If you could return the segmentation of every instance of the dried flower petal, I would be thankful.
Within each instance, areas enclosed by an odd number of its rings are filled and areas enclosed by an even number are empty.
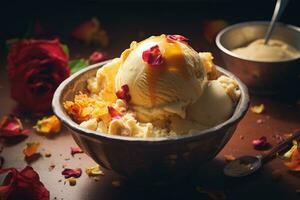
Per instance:
[[[127,102],[129,102],[131,100],[131,96],[129,94],[129,86],[126,84],[120,87],[122,88],[116,92],[116,96],[120,99],[122,99],[126,101]]]
[[[107,54],[106,54],[102,52],[94,51],[96,52],[93,52],[89,58],[89,63],[92,64],[98,63],[102,61],[107,60]]]
[[[236,157],[231,154],[226,154],[228,155],[224,155],[226,161],[228,162],[232,161],[236,159]]]
[[[152,47],[148,50],[145,50],[142,55],[142,59],[147,63],[151,65],[161,65],[163,62],[164,61],[158,45],[156,45]]]
[[[55,164],[51,164],[48,168],[49,171],[51,171],[55,168]]]
[[[285,165],[292,171],[300,171],[300,153],[298,149],[296,149],[293,153],[291,157],[291,160],[289,162],[285,162]]]
[[[38,149],[40,145],[40,143],[38,142],[32,142],[30,143],[26,143],[27,147],[23,150],[23,154],[27,157],[31,157],[32,155],[36,154]]]
[[[71,147],[71,155],[74,156],[74,154],[83,153],[82,149],[79,147]]]
[[[76,178],[72,177],[71,177],[67,179],[69,183],[70,186],[75,186],[76,184]]]
[[[49,152],[47,152],[43,155],[48,158],[52,156],[53,155]]]
[[[58,133],[61,129],[61,123],[59,119],[54,115],[48,117],[44,117],[43,119],[37,121],[36,125],[33,127],[37,132],[46,134],[53,133]]]
[[[100,168],[100,166],[98,165],[95,166],[86,168],[86,172],[88,176],[95,176],[104,175],[104,174]]]
[[[82,172],[81,168],[69,169],[71,168],[67,168],[62,171],[62,175],[64,175],[66,179],[67,178],[73,177],[75,178],[79,178],[81,176]]]
[[[189,40],[189,39],[181,35],[167,35],[167,39],[172,42],[173,41],[185,42],[186,44]]]
[[[260,114],[264,112],[265,108],[264,104],[259,104],[261,105],[256,105],[251,107],[251,110],[253,113]]]
[[[23,127],[22,123],[19,118],[16,117],[12,115],[8,115],[10,116],[4,116],[1,121],[0,124],[0,135],[5,138],[10,138],[18,136],[26,136],[26,138],[29,134],[30,133],[28,129],[23,129]]]
[[[263,136],[258,139],[254,139],[252,142],[253,147],[256,149],[258,149],[266,147],[268,143],[267,140],[268,139],[264,136]]]
[[[300,171],[300,151],[298,147],[297,141],[293,141],[293,145],[291,149],[284,154],[283,157],[285,161],[284,164],[292,171]]]
[[[0,174],[7,173],[8,173],[0,187],[0,195],[1,199],[22,199],[45,200],[49,200],[49,192],[40,181],[39,175],[34,171],[32,167],[28,166],[23,169],[23,170],[19,172],[14,168],[0,169]]]
[[[296,140],[293,140],[293,145],[290,150],[286,152],[283,156],[283,160],[284,159],[288,161],[290,161],[291,158],[294,151],[297,150],[298,147],[297,142]]]
[[[121,118],[121,113],[120,113],[115,109],[111,106],[108,106],[108,111],[111,117],[115,119],[117,119]]]

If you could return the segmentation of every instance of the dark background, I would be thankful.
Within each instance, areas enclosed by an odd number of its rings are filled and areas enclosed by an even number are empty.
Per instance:
[[[186,1],[182,0],[146,1],[133,1],[119,0],[103,1],[99,0],[79,1],[70,1],[47,0],[43,1],[8,1],[0,4],[1,40],[14,37],[18,37],[25,32],[29,22],[37,19],[46,24],[57,27],[55,30],[58,34],[77,24],[81,21],[88,19],[93,16],[98,16],[104,27],[110,32],[118,31],[119,37],[122,37],[122,30],[126,29],[126,24],[130,23],[138,29],[151,28],[155,34],[155,26],[163,26],[167,30],[169,26],[176,24],[181,32],[189,32],[199,29],[201,20],[206,19],[222,19],[227,20],[231,23],[254,20],[269,20],[272,15],[276,0],[202,0]],[[300,0],[291,0],[285,11],[281,19],[283,22],[299,26],[300,22]],[[190,28],[194,26],[191,30],[182,30],[186,27]]]

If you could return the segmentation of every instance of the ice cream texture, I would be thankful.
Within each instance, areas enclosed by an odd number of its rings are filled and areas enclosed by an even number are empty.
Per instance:
[[[187,38],[179,35],[162,35],[151,37],[138,43],[133,41],[128,49],[121,54],[120,58],[116,58],[98,70],[95,77],[88,79],[87,84],[90,95],[80,94],[72,101],[65,102],[64,107],[72,118],[82,126],[89,129],[105,133],[118,135],[140,137],[164,137],[188,134],[214,126],[227,120],[231,116],[235,106],[239,99],[240,93],[237,83],[231,78],[218,74],[212,59],[211,53],[197,53],[188,43]]]
[[[280,40],[272,39],[269,40],[267,45],[264,44],[264,39],[259,39],[250,43],[248,46],[235,49],[232,52],[244,58],[249,59],[260,61],[276,61],[285,60],[298,57],[300,56],[300,52],[292,46]]]

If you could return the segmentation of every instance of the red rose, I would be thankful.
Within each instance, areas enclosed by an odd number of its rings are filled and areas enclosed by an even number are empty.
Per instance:
[[[7,61],[8,61],[8,73],[11,84],[11,97],[18,102],[20,106],[34,113],[44,113],[51,110],[51,103],[54,92],[60,83],[70,75],[70,69],[68,65],[68,56],[64,51],[59,40],[55,39],[56,40],[22,40],[15,43],[11,46]]]
[[[8,173],[0,187],[0,199],[18,199],[43,200],[49,200],[49,191],[48,191],[40,180],[39,176],[36,171],[34,171],[32,167],[28,166],[23,169],[23,170],[19,172],[14,168],[0,169],[0,174],[7,173]]]

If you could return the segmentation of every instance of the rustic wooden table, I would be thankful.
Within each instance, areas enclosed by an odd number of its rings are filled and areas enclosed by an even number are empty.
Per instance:
[[[113,199],[210,199],[207,195],[197,192],[196,187],[198,186],[213,190],[224,192],[228,199],[266,199],[279,200],[286,199],[295,200],[300,198],[296,191],[300,189],[299,173],[290,173],[281,160],[275,159],[266,164],[263,169],[254,175],[240,180],[225,179],[222,170],[225,164],[224,155],[231,154],[235,156],[246,155],[254,155],[262,153],[253,149],[251,144],[252,140],[261,136],[267,136],[271,144],[275,145],[278,141],[273,136],[277,134],[282,135],[300,127],[300,106],[296,103],[298,99],[287,99],[282,96],[274,97],[251,96],[251,105],[263,103],[267,108],[264,114],[255,114],[249,111],[241,122],[232,138],[215,159],[204,165],[197,171],[193,172],[194,176],[178,184],[161,187],[146,187],[142,185],[133,185],[123,182],[120,187],[116,187],[111,183],[119,178],[109,171],[97,181],[88,177],[84,172],[77,182],[77,186],[69,186],[68,182],[64,185],[64,178],[61,174],[64,165],[71,168],[81,167],[83,169],[96,164],[86,154],[77,154],[73,158],[70,154],[70,147],[76,145],[67,129],[63,128],[59,134],[50,138],[36,134],[31,128],[35,120],[22,118],[25,126],[31,130],[30,136],[22,142],[15,144],[3,144],[4,148],[1,154],[5,159],[4,167],[16,167],[20,169],[27,165],[31,165],[39,174],[42,181],[50,191],[51,199],[82,200]],[[214,46],[203,40],[200,29],[192,28],[189,24],[178,27],[171,25],[169,27],[149,25],[147,30],[141,30],[139,26],[129,28],[124,25],[120,24],[110,30],[111,44],[107,50],[111,57],[119,56],[122,50],[129,46],[131,40],[140,40],[143,35],[147,36],[166,32],[183,34],[190,38],[195,49],[201,51],[212,51],[215,56],[215,62],[221,66],[223,65]],[[10,98],[9,85],[5,68],[5,61],[2,57],[0,76],[0,116],[9,114],[15,105],[14,101]],[[37,141],[41,142],[40,153],[49,152],[53,155],[48,158],[42,156],[30,162],[25,161],[22,152],[26,142]],[[71,56],[87,56],[93,51],[92,47],[76,44],[70,44]],[[273,171],[282,175],[280,179],[274,180]],[[49,172],[49,165],[55,165],[53,170]],[[122,38],[119,34],[122,29]],[[263,122],[258,124],[257,120]]]

